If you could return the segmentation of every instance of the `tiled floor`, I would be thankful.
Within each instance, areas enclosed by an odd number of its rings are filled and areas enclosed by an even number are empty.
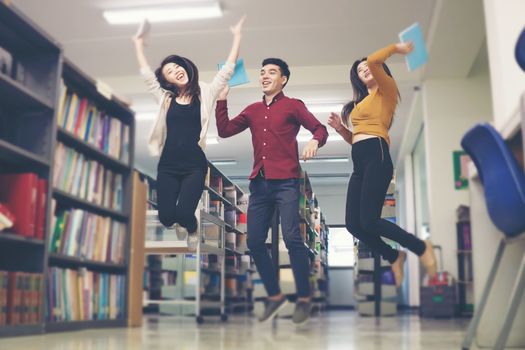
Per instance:
[[[330,311],[312,319],[310,323],[300,328],[296,328],[289,319],[280,319],[274,323],[260,324],[252,317],[236,317],[223,324],[216,318],[208,318],[204,324],[198,326],[193,318],[169,317],[149,317],[142,328],[118,328],[49,334],[37,336],[0,339],[0,350],[104,350],[167,349],[260,350],[275,350],[279,349],[296,350],[322,349],[397,350],[444,350],[459,349],[468,321],[464,319],[436,320],[422,319],[414,315],[408,315],[379,319],[359,317],[354,311]]]

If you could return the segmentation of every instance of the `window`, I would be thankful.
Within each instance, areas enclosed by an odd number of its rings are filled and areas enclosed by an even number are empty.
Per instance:
[[[353,267],[355,259],[354,246],[354,237],[348,232],[344,226],[329,226],[329,234],[328,261],[329,267]]]

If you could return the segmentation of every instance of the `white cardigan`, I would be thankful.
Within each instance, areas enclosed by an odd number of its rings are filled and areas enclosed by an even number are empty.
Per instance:
[[[150,132],[148,147],[149,151],[152,156],[159,156],[162,152],[167,135],[166,117],[173,94],[166,90],[162,89],[154,73],[149,66],[141,69],[141,74],[148,87],[148,90],[156,99],[160,103],[157,118]],[[209,124],[210,116],[213,113],[217,98],[220,92],[224,89],[234,72],[235,64],[227,62],[216,75],[211,83],[198,82],[201,91],[200,98],[201,106],[200,110],[201,118],[201,129],[200,138],[198,144],[204,151],[206,144],[206,137]]]

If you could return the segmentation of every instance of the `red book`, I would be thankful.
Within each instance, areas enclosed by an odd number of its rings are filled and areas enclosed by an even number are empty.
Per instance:
[[[79,130],[80,130],[84,121],[84,116],[88,102],[86,98],[82,98],[80,104],[73,133],[78,136],[83,137],[79,135]]]
[[[46,211],[47,189],[48,181],[45,179],[38,179],[37,198],[36,221],[36,232],[35,237],[39,239],[44,239],[46,216]]]
[[[33,237],[35,233],[36,206],[37,198],[38,178],[36,174],[32,173],[22,173],[18,174],[4,174],[0,175],[0,201],[6,203],[7,207],[15,217],[16,220],[12,228],[13,232],[24,236]]]

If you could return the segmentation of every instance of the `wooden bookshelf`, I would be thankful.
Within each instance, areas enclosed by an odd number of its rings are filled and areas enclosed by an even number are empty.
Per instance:
[[[53,191],[53,197],[60,203],[72,208],[79,208],[103,216],[107,216],[115,219],[119,221],[125,222],[128,220],[128,216],[122,212],[89,202],[86,200],[77,197],[61,190],[55,188]]]
[[[0,157],[1,161],[19,169],[28,171],[32,170],[37,171],[40,173],[48,171],[49,166],[50,164],[49,160],[34,154],[19,147],[10,143],[0,139]]]
[[[106,205],[97,204],[55,187],[52,188],[52,196],[56,203],[56,214],[66,210],[76,209],[103,218],[109,218],[125,226],[124,233],[125,237],[124,243],[121,247],[124,258],[122,263],[115,263],[88,259],[56,253],[47,252],[47,264],[51,267],[76,270],[84,268],[90,271],[112,275],[124,276],[126,283],[110,293],[122,293],[127,301],[128,295],[129,273],[128,269],[131,231],[131,205],[133,193],[132,182],[134,131],[134,113],[119,100],[114,97],[104,96],[96,90],[96,82],[84,73],[70,61],[64,60],[59,105],[56,112],[64,115],[57,115],[55,123],[56,133],[56,144],[61,143],[69,150],[83,156],[83,161],[95,162],[104,168],[100,171],[104,172],[104,185],[108,180],[105,171],[111,171],[112,176],[122,176],[122,189],[103,185],[104,197],[109,190],[111,196],[116,196],[116,190],[121,192],[120,202],[121,208],[115,209]],[[59,125],[59,121],[67,121],[65,113],[67,103],[71,109],[74,103],[64,98],[70,93],[75,93],[108,119],[109,124],[114,119],[118,119],[119,133],[125,125],[129,131],[129,137],[125,140],[112,134],[115,129],[101,135],[107,144],[111,138],[116,138],[120,151],[126,146],[127,150],[126,160],[108,153],[108,149],[94,143],[89,142]],[[45,328],[47,332],[123,326],[127,324],[128,311],[126,301],[124,301],[125,308],[122,315],[119,319],[108,319],[81,321],[57,321],[48,319]],[[67,118],[75,117],[80,128],[88,128],[87,124],[96,118],[85,111],[82,115],[79,106],[75,114],[68,113]],[[54,162],[54,171],[61,172],[66,171]],[[75,172],[75,176],[85,177],[92,175],[87,173],[79,175]],[[112,220],[109,233],[115,228]],[[60,166],[67,168],[68,165],[62,162]],[[52,243],[49,239],[48,245]],[[79,189],[85,192],[84,188]]]
[[[128,313],[119,303],[119,319],[111,320],[71,321],[57,322],[43,314],[49,299],[47,286],[49,269],[54,268],[90,271],[124,277],[115,284],[124,289],[123,296],[127,298],[128,269],[131,228],[130,222],[132,195],[132,178],[135,126],[134,115],[127,105],[114,96],[109,96],[97,91],[97,82],[85,74],[71,62],[64,59],[60,45],[14,7],[0,1],[0,47],[13,57],[7,74],[0,73],[0,94],[3,98],[0,108],[0,174],[31,172],[48,181],[46,196],[44,239],[28,238],[6,230],[0,233],[0,270],[38,273],[44,277],[39,290],[41,296],[39,306],[42,311],[37,324],[8,325],[0,326],[0,337],[35,334],[47,331],[59,331],[106,327],[126,326]],[[123,262],[118,264],[91,260],[49,252],[54,232],[53,221],[56,212],[70,209],[78,209],[103,217],[107,217],[124,225],[122,246]],[[119,198],[122,207],[118,210],[102,205],[98,205],[52,186],[58,160],[54,156],[58,141],[87,159],[98,163],[123,181],[117,197],[114,192],[109,198]],[[105,135],[108,146],[87,141],[57,124],[62,102],[63,85],[84,98],[107,116],[109,122],[120,127],[120,138],[111,138],[110,134]],[[115,191],[116,187],[108,186],[108,191]],[[119,200],[111,199],[111,206]]]
[[[238,225],[237,218],[237,213],[246,215],[238,202],[243,194],[242,190],[209,162],[209,169],[201,201],[203,209],[199,212],[200,222],[219,227],[223,227],[225,231],[235,235],[237,243],[238,237],[246,237],[246,229]],[[214,276],[214,283],[220,283],[215,287],[217,293],[212,295],[219,301],[221,297],[220,292],[221,285],[225,287],[227,278],[239,281],[234,294],[241,291],[246,305],[244,312],[253,309],[248,293],[242,292],[243,288],[240,284],[247,277],[247,273],[241,273],[235,269],[226,271],[226,259],[230,259],[230,263],[234,262],[240,266],[240,259],[247,254],[239,247],[227,247],[221,239],[208,239],[202,224],[201,233],[204,240],[200,245],[198,257],[198,275],[203,274],[206,281],[201,287],[207,289],[212,281],[206,278]],[[146,267],[149,278],[149,285],[143,286],[149,295],[148,302],[158,304],[161,313],[169,313],[174,305],[188,305],[183,303],[184,300],[194,300],[199,309],[204,313],[197,315],[197,322],[203,322],[203,316],[208,314],[209,310],[219,311],[220,304],[212,306],[204,302],[211,294],[205,293],[198,298],[194,297],[185,297],[181,300],[173,294],[176,290],[168,286],[156,286],[163,271],[157,260],[147,259],[154,265]],[[145,248],[145,254],[180,254],[176,257],[167,259],[177,259],[182,255],[187,253],[186,242],[180,241],[171,241],[167,242],[147,242]],[[154,189],[156,185],[155,179],[143,173],[144,178],[147,182],[150,189],[146,205],[150,209],[156,209],[156,201]],[[225,294],[223,304],[226,310],[233,310],[234,299]],[[216,256],[217,267],[208,268],[206,256]],[[182,282],[182,271],[189,271],[184,268],[185,263],[181,262],[177,271],[181,276],[177,275],[177,284]],[[232,211],[236,213],[234,222],[226,222],[225,211]],[[212,210],[210,205],[213,201],[218,202],[220,209]],[[227,318],[227,314],[219,314],[224,322]],[[145,310],[151,310],[148,305]],[[161,299],[158,303],[155,299]],[[215,177],[217,181],[211,179]],[[161,294],[157,294],[160,289]]]
[[[53,148],[55,129],[54,117],[58,95],[57,89],[61,68],[62,51],[60,45],[14,7],[8,5],[4,2],[0,2],[0,47],[9,54],[11,58],[5,74],[0,71],[0,95],[2,99],[0,106],[0,174],[33,173],[40,179],[48,180],[52,178]],[[5,271],[34,273],[44,276],[47,264],[45,253],[45,241],[34,237],[25,237],[7,229],[0,233],[0,270]],[[41,282],[37,291],[41,297],[39,303],[41,312],[37,321],[30,324],[13,325],[9,323],[0,327],[0,337],[36,334],[42,333],[44,326],[44,315],[45,285]],[[42,213],[48,223],[51,198],[48,185],[45,195],[45,211]],[[48,227],[44,224],[44,238],[48,233]]]
[[[129,169],[129,165],[105,153],[91,144],[87,143],[70,132],[66,130],[61,127],[58,127],[57,134],[57,140],[72,148],[78,149],[78,151],[83,153],[100,162],[105,166],[117,172],[127,172]]]
[[[127,325],[125,319],[119,319],[115,320],[99,320],[77,321],[72,321],[50,322],[46,323],[45,328],[45,332],[54,332],[75,331],[87,329],[92,328],[105,328],[124,327]]]
[[[3,231],[1,232],[0,233],[0,244],[11,244],[9,243],[20,244],[38,246],[42,246],[46,243],[42,240],[33,238],[29,238],[18,234],[9,233],[9,231]]]
[[[122,274],[127,269],[126,265],[122,264],[118,264],[98,261],[71,256],[61,254],[53,253],[49,253],[49,265],[66,268],[72,268],[85,267],[91,270],[99,272],[111,272],[117,274]]]

